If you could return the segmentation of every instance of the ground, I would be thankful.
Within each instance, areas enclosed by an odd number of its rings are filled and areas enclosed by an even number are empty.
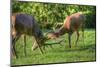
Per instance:
[[[84,45],[83,43],[81,34],[82,34],[80,30],[80,37],[77,47],[75,47],[75,41],[76,39],[75,32],[72,36],[72,48],[69,48],[68,43],[68,34],[66,34],[58,38],[58,40],[60,39],[64,39],[64,40],[61,45],[59,44],[52,44],[53,48],[48,47],[50,46],[46,47],[45,53],[43,54],[40,53],[39,49],[35,50],[36,51],[31,51],[32,43],[32,37],[28,36],[27,37],[27,47],[26,45],[27,49],[26,48],[27,52],[27,56],[24,56],[23,47],[22,43],[23,44],[22,40],[23,41],[21,37],[20,40],[17,41],[16,46],[17,53],[19,57],[18,59],[12,58],[11,63],[13,65],[20,65],[35,64],[41,64],[56,63],[66,63],[73,62],[88,61],[95,61],[96,59],[96,39],[95,41],[96,37],[95,30],[93,29],[88,30],[90,29],[86,30],[85,31]],[[54,40],[50,40],[47,42],[56,41]]]

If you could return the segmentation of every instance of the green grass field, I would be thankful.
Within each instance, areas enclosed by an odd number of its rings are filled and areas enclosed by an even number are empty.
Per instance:
[[[95,30],[93,29],[89,30],[85,30],[85,32],[84,45],[83,43],[81,34],[81,30],[80,32],[80,36],[77,47],[75,47],[75,42],[76,38],[75,33],[72,35],[72,48],[69,48],[68,43],[68,34],[66,34],[58,38],[58,40],[61,39],[65,39],[64,40],[61,45],[59,44],[53,44],[52,43],[53,47],[54,48],[46,47],[45,53],[42,55],[39,50],[40,49],[37,49],[34,51],[31,50],[32,44],[32,37],[27,36],[27,47],[26,45],[27,49],[26,48],[27,52],[27,56],[24,56],[23,47],[23,39],[21,38],[17,41],[16,46],[17,53],[19,57],[18,59],[12,58],[11,63],[13,65],[20,65],[35,64],[42,64],[55,63],[59,63],[63,62],[65,63],[72,62],[87,61],[95,61],[96,59],[96,40],[95,42],[96,37]],[[49,40],[48,42],[54,41],[54,40]],[[55,42],[56,41],[57,41],[56,39]]]

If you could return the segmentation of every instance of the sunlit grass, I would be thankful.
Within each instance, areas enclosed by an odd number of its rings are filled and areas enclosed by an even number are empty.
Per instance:
[[[77,47],[75,47],[76,34],[74,33],[72,36],[72,48],[69,48],[68,43],[68,34],[66,34],[58,38],[58,40],[60,39],[64,39],[64,40],[61,45],[59,44],[55,44],[53,45],[52,43],[53,47],[54,48],[46,47],[45,53],[42,55],[38,49],[34,51],[31,51],[32,44],[33,40],[32,42],[32,37],[27,36],[27,56],[24,56],[23,47],[23,40],[21,37],[20,40],[17,41],[16,46],[17,53],[19,57],[20,58],[16,59],[13,58],[11,62],[13,66],[14,65],[19,65],[34,64],[40,64],[55,63],[68,62],[72,62],[87,61],[95,61],[96,59],[96,45],[95,41],[96,43],[95,39],[96,39],[95,37],[96,33],[95,35],[95,30],[85,30],[85,36],[84,45],[82,40],[81,31],[80,33],[80,37]],[[49,40],[50,43],[53,40]]]

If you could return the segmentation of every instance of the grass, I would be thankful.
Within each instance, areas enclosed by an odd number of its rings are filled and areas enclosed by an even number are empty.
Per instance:
[[[91,29],[93,30],[85,30],[85,36],[84,40],[85,38],[84,45],[82,39],[81,33],[80,31],[80,36],[77,47],[75,47],[75,41],[76,39],[75,32],[72,36],[72,48],[69,48],[68,43],[68,34],[66,34],[60,37],[56,40],[49,40],[48,42],[56,41],[60,39],[64,39],[64,40],[61,45],[59,44],[53,44],[52,43],[53,47],[54,48],[46,47],[45,53],[42,55],[39,50],[40,49],[34,50],[36,51],[31,51],[32,44],[33,40],[32,42],[32,37],[27,36],[27,56],[24,56],[23,47],[23,39],[21,38],[17,41],[16,46],[17,53],[19,57],[18,59],[12,58],[11,63],[13,65],[20,65],[35,64],[41,64],[56,63],[63,63],[61,62],[65,63],[72,62],[89,61],[95,61],[96,59],[96,43],[95,38],[96,40],[95,34],[96,36],[95,31],[96,30]]]

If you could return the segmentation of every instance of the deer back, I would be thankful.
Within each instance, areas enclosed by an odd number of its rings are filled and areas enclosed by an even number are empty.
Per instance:
[[[73,14],[67,17],[66,18],[64,22],[64,27],[68,30],[78,30],[80,26],[84,23],[85,19],[85,16],[83,14],[79,13],[74,13],[76,14]]]
[[[35,19],[35,18],[27,14],[16,14],[15,17],[15,21],[12,23],[14,23],[13,27],[15,28],[16,32],[22,34],[31,35],[32,36],[33,35],[38,38],[42,38],[43,36],[43,35],[40,29],[38,24]],[[12,19],[13,19],[13,18],[12,17]]]

